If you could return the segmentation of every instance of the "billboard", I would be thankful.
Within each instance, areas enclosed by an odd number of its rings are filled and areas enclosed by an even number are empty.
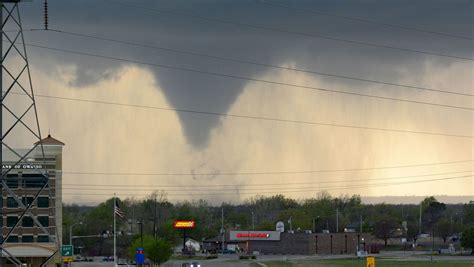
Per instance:
[[[195,226],[195,221],[193,220],[176,220],[173,225],[175,229],[176,228],[179,229],[194,228]]]
[[[230,237],[229,235],[230,240],[235,241],[257,240],[275,241],[279,241],[281,232],[275,231],[230,231]]]

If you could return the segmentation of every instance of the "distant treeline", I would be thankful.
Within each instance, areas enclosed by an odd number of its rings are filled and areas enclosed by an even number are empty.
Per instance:
[[[405,237],[409,240],[415,240],[421,232],[435,235],[446,240],[457,235],[467,226],[474,226],[474,202],[462,204],[446,204],[439,202],[433,197],[426,198],[419,204],[363,204],[359,195],[333,197],[325,192],[318,193],[315,197],[302,200],[296,200],[280,195],[254,197],[241,204],[223,203],[219,206],[211,205],[205,200],[179,202],[174,204],[166,200],[166,192],[152,194],[144,199],[127,199],[117,200],[121,209],[126,215],[125,219],[118,218],[119,253],[125,256],[127,248],[131,241],[140,231],[138,221],[143,222],[143,233],[177,243],[181,233],[172,227],[174,220],[196,220],[196,228],[188,232],[189,237],[198,240],[216,237],[221,229],[222,210],[224,229],[237,229],[274,230],[276,222],[283,221],[288,230],[290,219],[293,231],[303,231],[308,230],[319,232],[326,230],[332,232],[355,231],[370,232],[382,240],[394,237]],[[86,255],[111,255],[109,242],[111,242],[113,218],[113,199],[109,199],[95,207],[74,205],[63,205],[63,242],[69,244],[69,226],[81,221],[84,225],[75,225],[73,236],[89,236],[100,235],[100,237],[75,238],[74,243]],[[420,209],[421,211],[421,229],[420,226]]]

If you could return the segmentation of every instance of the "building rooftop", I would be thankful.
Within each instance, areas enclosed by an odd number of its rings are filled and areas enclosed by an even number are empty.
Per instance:
[[[52,135],[48,134],[48,136],[40,141],[36,142],[35,145],[39,144],[40,142],[44,145],[54,145],[63,146],[66,144],[50,136]]]

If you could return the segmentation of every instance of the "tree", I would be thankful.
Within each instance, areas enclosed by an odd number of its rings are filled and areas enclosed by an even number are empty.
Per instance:
[[[393,217],[388,215],[384,215],[384,216],[378,219],[375,224],[373,229],[373,233],[376,237],[384,240],[385,247],[386,245],[387,247],[387,242],[390,237],[392,237],[392,234],[399,224],[396,222],[396,218]]]
[[[407,237],[413,239],[413,240],[416,244],[417,238],[418,240],[419,230],[419,222],[415,220],[413,220],[408,222],[408,226]]]
[[[169,260],[173,252],[172,245],[168,242],[162,239],[155,240],[152,236],[148,235],[143,235],[143,246],[146,259],[147,258],[156,264],[161,264]],[[135,257],[136,249],[141,246],[141,240],[140,236],[136,236],[136,237],[129,248],[129,257],[133,258]]]
[[[443,203],[439,202],[433,197],[429,197],[422,201],[423,217],[424,224],[430,228],[432,228],[438,221],[443,215],[443,214],[446,209],[446,205]]]
[[[472,250],[471,254],[474,254],[474,227],[467,227],[462,233],[461,241],[461,245],[464,247],[471,248]]]
[[[474,201],[470,201],[468,204],[464,204],[463,209],[464,219],[464,223],[469,226],[474,226]]]
[[[444,243],[446,243],[447,238],[450,236],[451,232],[451,222],[448,220],[444,218],[440,220],[439,220],[435,226],[436,232],[437,235],[442,238]]]
[[[303,230],[310,229],[312,228],[312,222],[311,217],[310,217],[306,214],[305,214],[303,210],[295,208],[291,208],[293,209],[288,209],[281,211],[279,215],[278,220],[284,222],[288,230],[290,229],[289,222],[288,222],[291,217],[292,226],[293,230],[297,230],[299,228]],[[273,228],[276,227],[274,223]]]

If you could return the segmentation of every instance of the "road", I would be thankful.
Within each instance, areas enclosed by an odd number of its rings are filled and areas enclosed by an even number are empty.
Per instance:
[[[184,259],[175,259],[161,265],[165,267],[182,267],[183,263],[199,262],[202,267],[249,267],[252,263],[257,264],[263,267],[267,266],[268,262],[284,261],[293,262],[301,261],[308,262],[321,260],[342,259],[349,259],[355,257],[352,255],[329,255],[325,256],[313,255],[309,256],[305,255],[259,255],[257,260],[250,261],[248,260],[239,260],[238,255],[219,255],[220,258],[208,260]],[[374,256],[377,258],[387,258],[401,262],[406,261],[430,261],[431,257],[424,252],[388,251],[390,252],[383,252]],[[474,262],[474,256],[447,256],[433,256],[433,261],[458,261]],[[73,263],[72,267],[112,267],[114,263],[104,262],[79,262]]]

